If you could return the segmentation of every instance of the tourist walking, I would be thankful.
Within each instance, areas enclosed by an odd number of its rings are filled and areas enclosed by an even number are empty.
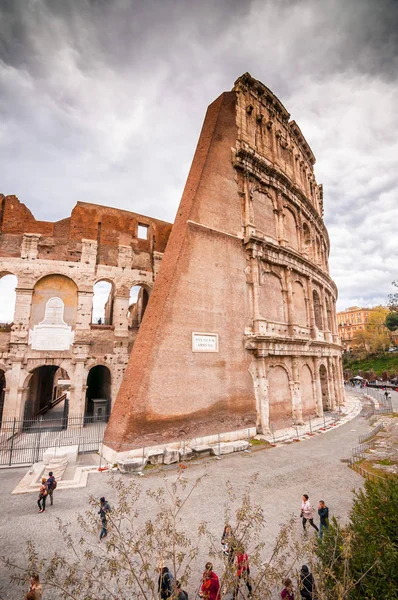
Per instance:
[[[313,576],[310,572],[307,565],[303,565],[300,572],[300,595],[303,600],[315,600],[315,586]]]
[[[184,590],[182,590],[181,586],[181,582],[178,580],[176,580],[175,586],[175,590],[174,595],[175,593],[176,600],[188,600],[188,593]]]
[[[158,586],[158,595],[161,600],[166,600],[172,596],[173,592],[173,577],[171,573],[168,568],[162,563],[160,563],[158,569],[159,569]]]
[[[39,494],[37,502],[39,509],[39,513],[41,513],[45,511],[46,500],[48,492],[46,480],[46,478],[42,478],[41,485],[39,490]]]
[[[236,553],[237,561],[237,578],[233,595],[233,598],[236,599],[238,595],[240,583],[242,579],[245,583],[247,587],[248,591],[248,598],[251,598],[252,594],[252,588],[250,580],[250,572],[248,555],[245,552],[243,548],[239,548]]]
[[[30,579],[30,586],[29,591],[27,595],[30,594],[30,598],[34,597],[34,600],[41,600],[43,592],[42,586],[40,582],[39,575],[37,574],[33,574]]]
[[[329,510],[324,501],[320,499],[318,507],[318,514],[320,518],[319,536],[320,536],[321,540],[323,536],[323,530],[329,528]]]
[[[50,471],[49,474],[47,481],[48,495],[50,499],[50,503],[52,507],[53,504],[53,493],[57,486],[57,483],[52,471]]]
[[[294,594],[292,584],[292,582],[290,578],[286,578],[283,582],[284,588],[281,593],[280,595],[282,600],[294,600]]]
[[[203,599],[208,600],[219,600],[220,596],[220,588],[219,579],[217,575],[213,572],[213,566],[211,562],[207,562],[205,566],[205,570],[202,576],[202,583],[199,594]]]
[[[309,501],[309,496],[305,493],[302,498],[302,503],[300,515],[302,518],[302,523],[304,531],[306,531],[306,525],[308,520],[310,524],[317,532],[319,531],[318,527],[314,524],[313,520],[314,514],[314,510],[312,506]]]
[[[99,541],[101,542],[102,538],[107,536],[107,516],[111,509],[109,504],[108,501],[106,501],[105,497],[101,497],[100,500],[100,509],[98,514],[100,515],[102,527],[100,534]]]
[[[223,549],[224,554],[228,557],[228,565],[231,566],[234,561],[236,549],[236,542],[231,525],[226,524],[224,528],[221,540],[221,544]]]

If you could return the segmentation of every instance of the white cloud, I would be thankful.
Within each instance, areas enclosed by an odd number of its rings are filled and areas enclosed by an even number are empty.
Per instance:
[[[396,278],[397,243],[393,225],[397,222],[398,88],[396,74],[398,65],[397,4],[392,0],[339,0],[319,4],[314,0],[295,0],[238,2],[230,1],[191,3],[149,0],[143,5],[122,0],[107,3],[71,0],[67,3],[12,1],[2,3],[0,25],[0,158],[2,166],[2,193],[17,194],[38,218],[52,220],[67,217],[78,200],[110,205],[173,221],[208,104],[223,91],[230,89],[238,76],[248,70],[275,92],[298,123],[317,158],[316,173],[325,190],[325,219],[332,243],[331,272],[340,290],[339,308],[358,302],[378,303],[388,294],[390,281]]]

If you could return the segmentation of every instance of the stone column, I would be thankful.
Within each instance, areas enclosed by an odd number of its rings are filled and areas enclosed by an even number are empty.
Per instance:
[[[26,288],[18,287],[16,290],[16,297],[14,317],[14,325],[13,325],[10,337],[10,343],[28,343],[29,327],[33,292],[33,288],[27,287]]]
[[[328,384],[330,396],[330,407],[333,411],[339,403],[338,400],[338,393],[336,385],[336,378],[335,371],[332,358],[327,358],[328,370]]]
[[[19,420],[23,419],[24,408],[23,403],[23,380],[25,375],[22,371],[22,364],[20,360],[14,360],[11,369],[5,372],[6,382],[6,388],[4,400],[3,414],[2,417],[4,423],[6,420],[15,419]]]
[[[122,294],[119,294],[114,297],[113,316],[114,332],[116,336],[123,337],[128,337],[128,318],[129,298],[130,297]]]
[[[269,418],[269,409],[268,382],[266,376],[265,358],[261,355],[255,358],[254,358],[249,368],[249,371],[253,379],[255,397],[256,401],[257,419],[257,432],[266,435],[270,435]]]
[[[307,285],[308,302],[309,310],[309,315],[311,334],[312,339],[316,339],[317,337],[317,329],[315,323],[315,317],[313,301],[312,288],[312,283],[311,278],[308,278]]]
[[[76,321],[76,330],[90,330],[90,326],[92,318],[92,313],[93,297],[94,293],[92,289],[90,290],[79,290],[78,293],[77,314]]]
[[[322,286],[321,291],[321,295],[322,313],[323,329],[325,337],[325,341],[330,342],[328,343],[332,342],[332,338],[331,333],[329,327],[327,310],[326,305],[326,296],[324,288]]]
[[[293,336],[295,332],[294,329],[294,314],[293,297],[291,277],[291,269],[287,268],[285,271],[286,283],[287,292],[286,296],[287,300],[287,306],[288,326],[289,336]]]
[[[87,376],[85,365],[85,358],[76,358],[74,362],[75,366],[73,374],[70,374],[70,378],[73,383],[70,388],[69,411],[69,417],[84,417],[85,409],[85,396]],[[76,423],[69,423],[67,427],[72,427]]]
[[[321,417],[323,414],[323,405],[322,390],[319,371],[320,366],[319,359],[315,357],[314,360],[314,366],[315,388],[316,410],[317,417]]]
[[[292,390],[292,412],[293,420],[298,424],[303,424],[302,407],[302,401],[300,384],[299,369],[299,364],[297,358],[293,358],[292,361],[293,385]]]

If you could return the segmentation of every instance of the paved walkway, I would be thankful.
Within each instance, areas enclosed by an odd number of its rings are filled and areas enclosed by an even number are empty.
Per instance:
[[[243,491],[253,473],[258,472],[260,477],[252,489],[254,499],[262,504],[266,518],[266,526],[264,531],[265,553],[269,553],[280,526],[292,513],[297,515],[297,528],[301,526],[298,516],[303,492],[308,494],[315,505],[319,499],[325,499],[329,506],[331,514],[346,519],[350,508],[353,488],[359,488],[363,483],[362,478],[340,461],[350,456],[351,448],[357,444],[359,435],[370,430],[369,423],[361,415],[324,434],[316,435],[298,443],[283,444],[276,447],[251,453],[241,453],[227,456],[219,461],[212,459],[187,467],[186,476],[193,481],[199,475],[207,471],[208,476],[200,488],[195,491],[185,513],[185,519],[194,537],[198,521],[205,518],[216,535],[222,536],[225,497],[224,481],[230,480],[238,494]],[[54,494],[54,505],[41,515],[37,513],[36,497],[31,494],[12,496],[11,492],[24,473],[19,468],[0,472],[0,484],[2,491],[2,509],[0,515],[0,525],[1,555],[5,552],[12,559],[21,561],[21,551],[26,540],[35,538],[39,552],[45,554],[49,546],[54,550],[63,551],[56,523],[57,516],[74,523],[77,513],[83,513],[88,507],[88,500],[91,493],[98,497],[105,495],[112,502],[114,495],[110,473],[90,474],[87,487],[83,489],[56,490]],[[1,598],[16,599],[22,598],[21,590],[10,587],[5,571],[0,573]],[[150,472],[140,480],[144,489],[156,489],[162,485],[162,475],[156,472]],[[153,507],[144,493],[139,502],[143,521],[151,515]],[[207,551],[204,546],[195,569],[198,579],[207,557]],[[188,590],[192,596],[197,581],[193,581]],[[77,540],[80,534],[78,527],[73,525]],[[170,478],[175,477],[175,472],[170,470]],[[53,592],[46,597],[55,597]]]

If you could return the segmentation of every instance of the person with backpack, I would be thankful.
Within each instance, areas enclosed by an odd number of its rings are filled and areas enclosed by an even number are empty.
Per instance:
[[[300,594],[302,600],[316,600],[316,593],[314,580],[312,574],[311,574],[307,565],[302,565],[300,573]]]
[[[160,563],[158,569],[159,569],[158,586],[158,595],[161,600],[166,600],[171,597],[173,593],[174,583],[174,579],[172,574],[166,566],[162,563]]]
[[[175,588],[175,592],[174,592],[176,600],[188,600],[188,593],[184,590],[181,589],[181,582],[178,580],[176,580]]]
[[[53,493],[57,486],[57,482],[54,476],[52,471],[49,472],[49,477],[47,480],[48,496],[50,497],[50,501],[51,507],[53,504]]]
[[[100,509],[98,514],[100,515],[102,527],[100,534],[99,541],[101,542],[102,538],[107,536],[107,515],[110,511],[111,509],[109,504],[106,500],[105,497],[101,497],[100,500]]]
[[[47,486],[47,482],[46,477],[42,478],[41,485],[39,490],[39,494],[37,502],[39,509],[39,513],[45,512],[45,508],[46,500],[48,492]]]

